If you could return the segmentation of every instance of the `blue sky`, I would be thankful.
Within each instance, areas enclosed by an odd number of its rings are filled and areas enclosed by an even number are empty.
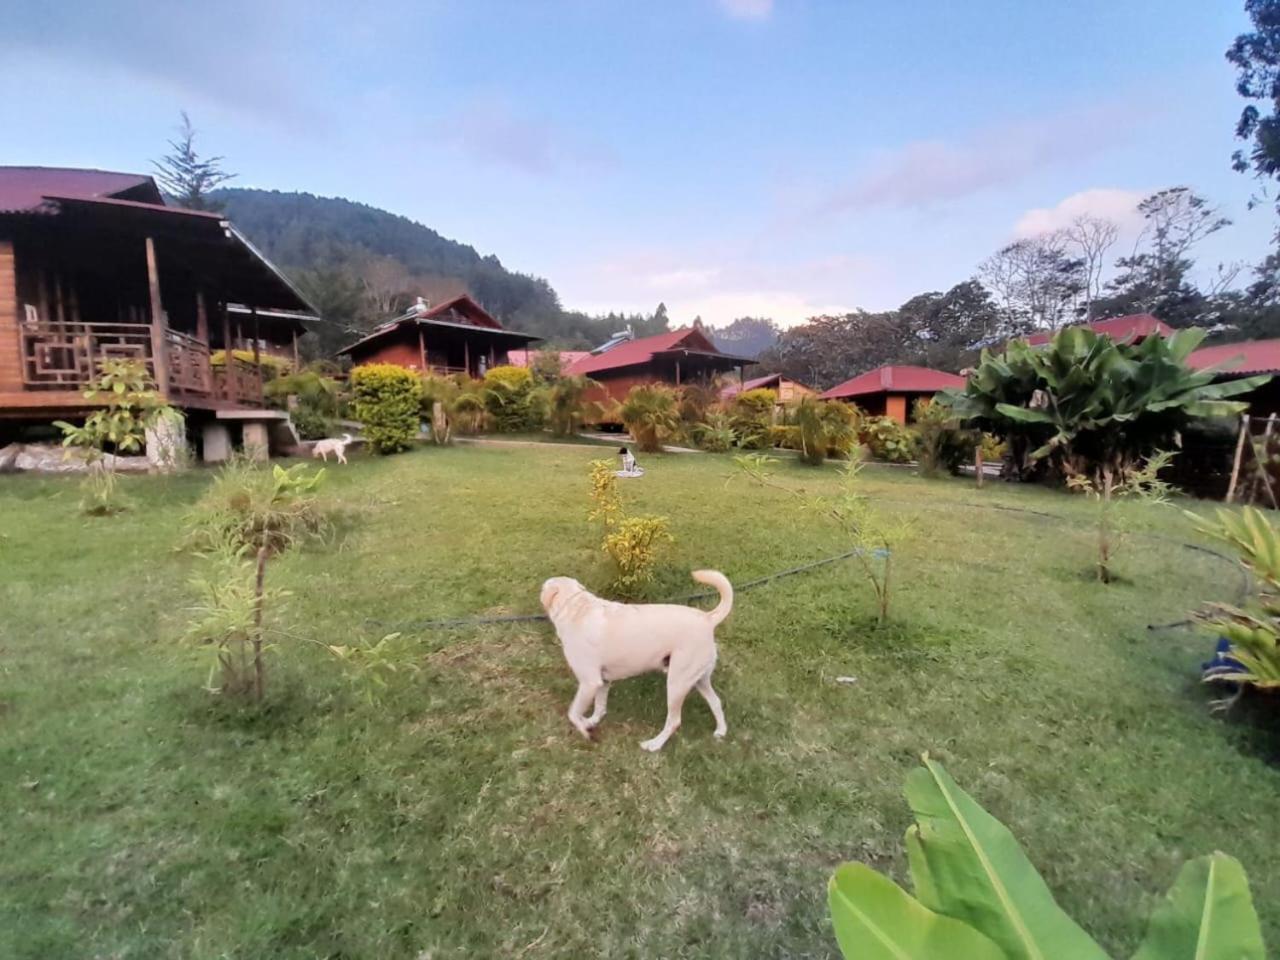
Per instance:
[[[1256,184],[1230,170],[1234,120],[1241,106],[1223,51],[1248,22],[1235,0],[1112,0],[870,3],[859,0],[443,0],[380,4],[226,0],[197,18],[175,3],[10,0],[0,41],[0,162],[147,170],[186,108],[206,149],[223,154],[243,185],[343,196],[399,212],[502,259],[507,267],[548,277],[569,308],[647,310],[665,300],[674,319],[725,322],[743,314],[768,315],[789,325],[821,310],[891,307],[922,290],[943,289],[971,275],[977,262],[1006,241],[1089,210],[1121,221],[1132,244],[1135,202],[1152,189],[1184,183],[1211,197],[1237,223],[1204,245],[1203,262],[1261,259],[1276,224],[1273,208],[1245,209]]]

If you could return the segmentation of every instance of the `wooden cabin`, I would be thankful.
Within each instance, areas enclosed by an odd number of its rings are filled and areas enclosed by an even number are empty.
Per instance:
[[[316,312],[303,295],[220,214],[169,207],[153,179],[148,175],[61,168],[0,167],[0,426],[77,418],[94,407],[83,395],[104,359],[133,358],[145,364],[163,395],[198,425],[221,419],[250,422],[264,406],[262,366],[233,356],[220,365],[211,362],[212,354],[231,348],[259,356],[265,348],[297,359],[297,339]]]
[[[854,403],[866,413],[875,416],[887,416],[902,424],[910,422],[914,416],[913,409],[914,401],[921,398],[931,398],[942,389],[963,387],[966,379],[957,375],[924,367],[909,365],[887,365],[869,371],[833,387],[822,394],[822,399],[838,399]]]
[[[688,384],[710,385],[718,375],[737,369],[741,380],[743,369],[757,361],[722,353],[699,327],[687,327],[644,338],[617,337],[568,367],[567,374],[588,376],[600,385],[589,398],[597,401],[605,399],[624,400],[632,387],[643,384],[662,383],[677,387]]]
[[[370,334],[339,351],[339,355],[349,356],[355,365],[370,363],[392,363],[423,373],[443,375],[464,374],[470,377],[482,377],[488,369],[508,363],[508,350],[525,347],[540,337],[507,329],[469,296],[461,295],[433,307],[421,299],[403,315],[381,325]]]
[[[1099,334],[1106,335],[1116,342],[1137,343],[1153,335],[1168,337],[1173,329],[1150,313],[1139,313],[1113,317],[1078,325],[1086,326]],[[1058,331],[1040,331],[1029,335],[1025,339],[1030,346],[1042,346],[1050,343]]]
[[[727,385],[719,392],[722,400],[731,401],[741,393],[757,389],[773,389],[777,395],[777,405],[784,406],[797,402],[807,396],[816,396],[818,392],[806,385],[780,374],[772,374],[751,379],[744,382]]]

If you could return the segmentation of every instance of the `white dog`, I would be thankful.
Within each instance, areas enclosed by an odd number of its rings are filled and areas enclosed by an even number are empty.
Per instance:
[[[343,464],[348,463],[345,454],[345,449],[354,439],[352,435],[348,433],[341,438],[329,438],[320,440],[315,443],[312,452],[313,458],[320,457],[326,462],[330,453],[335,454],[338,461]]]
[[[727,727],[720,699],[712,687],[711,678],[717,657],[714,629],[731,613],[734,589],[726,577],[717,571],[702,570],[691,573],[694,580],[715,587],[721,598],[712,611],[671,604],[626,605],[596,597],[571,577],[553,577],[542,585],[540,600],[561,641],[566,659],[580,684],[568,711],[568,719],[588,739],[605,714],[610,683],[646,672],[665,670],[667,674],[667,717],[663,729],[654,737],[639,744],[647,751],[659,751],[681,724],[682,705],[689,692],[696,688],[709,705],[716,722],[714,736],[724,738]],[[592,715],[584,716],[585,709],[594,700]]]

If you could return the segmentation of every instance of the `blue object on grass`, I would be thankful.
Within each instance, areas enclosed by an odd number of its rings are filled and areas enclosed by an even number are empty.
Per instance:
[[[1207,680],[1219,678],[1224,675],[1234,674],[1246,671],[1244,665],[1230,655],[1231,645],[1228,639],[1224,637],[1219,637],[1213,658],[1207,662],[1202,663],[1202,678]]]

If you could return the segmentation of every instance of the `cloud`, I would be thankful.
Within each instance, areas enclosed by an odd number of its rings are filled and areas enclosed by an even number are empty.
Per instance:
[[[582,169],[605,169],[614,165],[616,158],[610,150],[583,141],[548,121],[522,115],[501,99],[474,102],[469,108],[446,121],[449,132],[445,138],[481,161],[538,176],[548,176],[569,168]]]
[[[717,0],[718,5],[724,13],[735,19],[752,20],[763,20],[769,18],[773,10],[774,0]]]
[[[822,194],[814,205],[816,213],[837,214],[880,208],[925,208],[971,196],[992,188],[1006,186],[1042,169],[1075,162],[1112,146],[1131,135],[1133,125],[1130,111],[1116,104],[978,131],[963,140],[918,140],[878,154],[852,181]]]
[[[1077,216],[1089,215],[1112,221],[1119,227],[1122,233],[1131,233],[1141,229],[1142,217],[1137,208],[1138,203],[1147,196],[1147,191],[1138,191],[1115,188],[1091,188],[1068,196],[1054,206],[1028,210],[1020,217],[1014,227],[1014,235],[1019,238],[1031,237],[1069,226]]]

